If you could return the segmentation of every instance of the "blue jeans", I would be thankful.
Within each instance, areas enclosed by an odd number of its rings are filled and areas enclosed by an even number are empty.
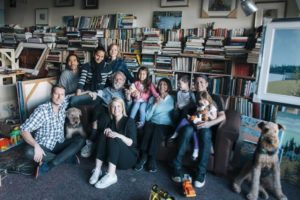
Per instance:
[[[198,174],[205,174],[207,169],[207,166],[209,161],[211,145],[212,145],[212,132],[210,128],[202,128],[199,130],[197,130],[198,137],[199,143],[199,160],[197,164],[197,170]],[[182,132],[183,133],[179,134],[178,147],[177,155],[173,161],[173,167],[177,169],[181,169],[182,167],[182,161],[187,149],[188,145],[190,145],[190,142],[193,137],[194,128],[192,125],[188,125],[184,127],[183,126]]]
[[[147,103],[145,102],[134,102],[134,103],[131,110],[130,117],[130,118],[135,119],[135,117],[138,111],[139,111],[140,116],[140,120],[139,121],[143,123],[145,122],[146,110]]]

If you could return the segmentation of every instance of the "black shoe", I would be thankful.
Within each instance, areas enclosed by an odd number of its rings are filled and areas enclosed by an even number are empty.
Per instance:
[[[147,156],[145,156],[143,155],[142,157],[136,165],[135,164],[134,170],[139,171],[143,169],[145,164],[147,161]]]
[[[173,181],[177,183],[181,183],[183,180],[184,174],[182,170],[182,169],[179,168],[179,169],[174,168],[172,177],[171,177]]]
[[[151,158],[148,163],[148,171],[151,173],[157,172],[157,168],[156,161],[154,158]]]

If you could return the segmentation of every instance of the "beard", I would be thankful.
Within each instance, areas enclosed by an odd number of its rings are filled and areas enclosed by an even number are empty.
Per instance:
[[[124,84],[116,82],[114,82],[113,85],[114,89],[118,90],[123,88]]]

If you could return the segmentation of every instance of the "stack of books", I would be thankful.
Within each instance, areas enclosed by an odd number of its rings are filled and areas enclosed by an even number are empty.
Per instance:
[[[203,45],[205,41],[204,40],[202,37],[188,37],[186,43],[185,42],[185,47],[183,53],[190,54],[203,54],[204,47]]]
[[[117,17],[118,23],[117,28],[129,29],[134,28],[137,26],[137,17],[131,14],[118,14]]]
[[[203,57],[205,58],[218,59],[223,59],[225,58],[224,51],[224,44],[223,46],[224,37],[220,36],[211,36],[206,42],[204,53]]]
[[[81,39],[82,39],[81,43],[81,47],[87,49],[91,48],[92,49],[93,49],[98,47],[98,38],[96,36],[97,32],[95,31],[87,30],[83,30],[85,31],[81,31]]]
[[[247,61],[248,63],[252,63],[257,64],[259,59],[259,56],[261,48],[261,37],[257,38],[257,40],[255,46],[248,54]]]
[[[247,56],[248,50],[245,49],[245,46],[248,40],[248,37],[242,36],[235,36],[237,37],[232,37],[230,38],[230,42],[224,47],[225,51],[225,57],[228,58],[239,58],[243,57],[245,58]]]
[[[158,53],[156,54],[161,54],[161,42],[162,44],[160,37],[160,31],[158,30],[152,30],[144,32],[144,38],[145,38],[142,42],[142,54],[153,54]]]
[[[179,55],[181,52],[181,42],[179,41],[168,41],[163,48],[162,51],[163,54],[175,55]]]

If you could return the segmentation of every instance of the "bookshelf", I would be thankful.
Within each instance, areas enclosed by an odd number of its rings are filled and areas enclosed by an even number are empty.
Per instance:
[[[210,81],[210,86],[209,90],[213,93],[223,95],[230,96],[230,105],[232,109],[240,110],[242,114],[258,117],[262,119],[266,119],[262,114],[258,114],[257,109],[263,111],[265,108],[256,109],[260,106],[252,102],[252,95],[256,88],[256,68],[255,59],[251,61],[247,62],[247,56],[248,52],[244,47],[247,39],[245,31],[241,29],[236,30],[218,29],[213,29],[206,27],[162,31],[152,28],[116,28],[117,26],[110,28],[100,27],[96,29],[86,29],[70,31],[63,34],[57,34],[54,41],[53,34],[47,34],[48,41],[55,44],[46,60],[49,69],[53,71],[59,71],[64,69],[65,59],[70,51],[78,55],[81,59],[81,63],[89,62],[91,58],[91,52],[96,46],[100,44],[106,48],[112,43],[118,44],[122,53],[123,58],[127,64],[129,69],[135,72],[139,66],[148,66],[151,72],[154,84],[162,77],[170,78],[174,90],[177,90],[177,81],[179,77],[185,74],[189,75],[192,87],[193,83],[194,77],[200,74],[204,74],[208,76]],[[10,34],[4,41],[6,46],[10,42],[15,44],[13,37],[14,34]],[[101,20],[95,17],[90,23],[94,24],[93,20]],[[257,50],[253,53],[257,56]],[[256,48],[260,47],[258,42]]]

